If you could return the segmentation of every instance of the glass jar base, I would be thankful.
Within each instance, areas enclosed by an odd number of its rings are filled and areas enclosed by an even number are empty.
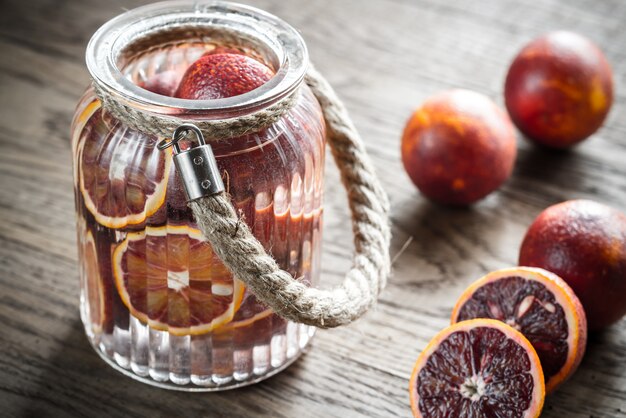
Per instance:
[[[209,376],[202,376],[194,375],[180,376],[164,375],[154,376],[147,367],[140,367],[131,362],[128,368],[123,367],[114,357],[110,357],[91,341],[92,348],[106,363],[119,372],[137,381],[159,388],[187,392],[214,392],[234,389],[254,384],[269,378],[286,369],[308,351],[316,329],[311,326],[306,337],[307,341],[302,341],[302,348],[286,357],[282,363],[261,368],[256,368],[250,373],[240,373],[236,372],[232,375],[224,376],[213,375]]]

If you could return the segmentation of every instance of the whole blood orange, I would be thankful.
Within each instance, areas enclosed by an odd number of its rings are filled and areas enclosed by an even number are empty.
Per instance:
[[[414,367],[410,380],[410,401],[415,418],[441,418],[445,417],[466,418],[498,417],[527,418],[539,417],[545,397],[543,373],[539,359],[530,342],[519,332],[502,322],[490,319],[476,319],[457,323],[443,330],[434,337],[420,355]]]
[[[557,31],[541,36],[524,47],[511,64],[505,81],[505,102],[510,115],[516,125],[527,137],[541,144],[556,148],[566,148],[583,140],[592,134],[600,127],[609,111],[613,98],[613,88],[612,71],[605,57],[598,47],[589,40],[575,33],[563,31]]]
[[[616,322],[626,314],[626,214],[608,206],[589,200],[570,200],[547,208],[536,218],[527,231],[520,250],[519,261],[521,265],[540,267],[555,273],[568,283],[580,299],[585,310],[590,329],[598,329]]]
[[[407,173],[418,188],[425,196],[438,203],[453,205],[465,205],[470,204],[484,197],[496,189],[510,176],[516,156],[516,140],[513,126],[506,114],[486,96],[466,90],[452,90],[437,94],[429,98],[413,113],[404,130],[401,148],[402,160]]]
[[[273,70],[256,60],[245,55],[228,53],[212,53],[204,55],[192,64],[183,75],[175,95],[177,97],[185,99],[205,100],[231,97],[246,93],[259,87],[268,81],[273,75]]]
[[[519,267],[499,270],[488,274],[471,285],[463,294],[454,306],[451,323],[477,318],[488,318],[500,320],[522,332],[534,347],[540,359],[546,382],[546,389],[549,393],[574,373],[581,361],[585,351],[587,336],[587,327],[585,313],[577,297],[571,289],[561,278],[545,270],[536,268]]]
[[[186,226],[175,226],[169,225],[161,227],[147,227],[145,231],[128,233],[126,238],[115,248],[113,255],[113,271],[118,291],[122,300],[133,316],[159,330],[168,331],[175,335],[201,334],[217,329],[231,321],[241,304],[245,289],[243,284],[232,276],[206,242],[201,232]]]

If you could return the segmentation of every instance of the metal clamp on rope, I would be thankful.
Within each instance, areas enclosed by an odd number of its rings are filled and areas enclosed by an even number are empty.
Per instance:
[[[176,169],[181,177],[188,201],[192,201],[201,197],[215,195],[224,191],[224,185],[217,166],[216,160],[211,147],[205,141],[201,131],[196,125],[190,124],[182,124],[173,133],[171,140],[162,140],[157,146],[161,151],[173,145],[173,158]],[[182,151],[178,142],[187,136],[190,131],[196,134],[198,145]]]

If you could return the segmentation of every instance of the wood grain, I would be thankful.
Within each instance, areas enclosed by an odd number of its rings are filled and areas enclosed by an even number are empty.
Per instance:
[[[567,198],[589,197],[626,210],[626,67],[626,3],[616,0],[440,2],[436,0],[250,1],[254,5],[281,16],[302,31],[314,61],[341,93],[364,137],[393,203],[394,255],[410,236],[415,238],[395,262],[395,272],[376,309],[363,320],[342,329],[319,332],[309,353],[281,374],[253,387],[215,394],[189,394],[164,391],[140,384],[107,367],[88,346],[78,314],[78,287],[69,137],[69,125],[76,101],[89,81],[84,64],[84,49],[91,34],[107,20],[142,1],[4,0],[0,5],[0,351],[0,415],[10,417],[78,416],[371,417],[410,416],[407,386],[412,364],[429,339],[448,322],[449,311],[463,287],[489,270],[514,265],[525,228],[544,207]],[[605,125],[592,139],[568,153],[556,154],[536,149],[519,139],[519,157],[513,177],[502,189],[468,211],[434,207],[419,196],[402,169],[399,157],[400,132],[412,109],[431,93],[447,88],[464,87],[483,92],[502,104],[502,86],[508,63],[523,44],[540,33],[557,28],[574,29],[599,43],[614,68],[617,100]],[[626,319],[591,338],[586,357],[574,378],[548,399],[543,417],[626,417]],[[338,280],[349,263],[351,248],[345,203],[333,166],[328,165],[323,270],[328,283]]]

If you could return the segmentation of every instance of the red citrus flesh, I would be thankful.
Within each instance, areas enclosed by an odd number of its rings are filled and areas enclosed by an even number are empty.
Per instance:
[[[183,99],[206,100],[224,98],[240,95],[256,89],[268,81],[273,75],[273,71],[268,67],[252,58],[245,55],[228,53],[210,53],[204,55],[192,64],[184,74],[177,90],[175,96]]]
[[[242,301],[244,290],[243,284],[232,276],[206,242],[200,231],[184,226],[166,226],[155,228],[148,227],[145,231],[130,233],[116,248],[113,254],[113,271],[118,291],[122,300],[133,316],[157,329],[167,331],[175,335],[201,334],[212,331],[228,323],[232,320]]]
[[[580,142],[595,132],[602,124],[610,109],[613,98],[613,87],[612,72],[610,66],[600,49],[589,40],[575,33],[563,31],[558,31],[544,35],[526,45],[514,60],[509,69],[505,84],[505,99],[507,108],[514,122],[527,137],[541,144],[556,148],[565,148]]]
[[[425,196],[438,203],[453,205],[468,205],[486,196],[495,190],[510,176],[516,156],[516,142],[514,128],[507,115],[487,97],[474,92],[463,90],[452,90],[437,94],[427,99],[421,107],[417,109],[408,122],[403,133],[401,151],[403,164],[412,181]]]
[[[451,323],[477,318],[490,318],[504,322],[521,332],[531,343],[539,356],[546,381],[546,389],[549,393],[575,372],[584,354],[587,337],[587,327],[585,313],[577,297],[571,289],[561,278],[543,269],[520,267],[492,272],[472,284],[464,293],[454,307]]]
[[[426,418],[443,418],[447,417],[464,418],[495,417],[526,418],[540,416],[545,394],[542,369],[538,358],[531,345],[522,334],[502,322],[489,319],[475,319],[457,323],[445,329],[435,336],[418,358],[411,377],[410,386],[411,405],[415,417]]]
[[[590,330],[596,330],[616,322],[626,314],[626,214],[607,206],[590,200],[571,200],[547,208],[537,217],[529,228],[521,246],[519,260],[520,265],[540,267],[555,273],[568,283],[581,301],[586,313]]]

